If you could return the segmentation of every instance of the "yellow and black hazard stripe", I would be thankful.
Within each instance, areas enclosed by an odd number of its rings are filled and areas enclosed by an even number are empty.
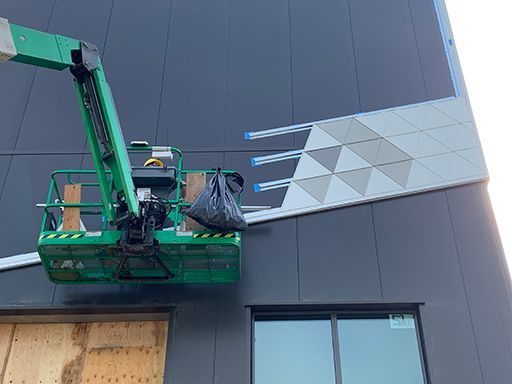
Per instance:
[[[194,234],[193,237],[196,238],[232,238],[236,237],[236,234],[234,233],[210,233],[206,234]]]
[[[82,234],[72,234],[74,233],[66,234],[53,233],[51,234],[46,234],[41,236],[40,239],[40,240],[45,239],[76,239],[84,237],[84,235]]]

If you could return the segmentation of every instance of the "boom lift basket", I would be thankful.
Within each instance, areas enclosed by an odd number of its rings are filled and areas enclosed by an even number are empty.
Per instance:
[[[186,209],[192,204],[183,200],[182,195],[183,178],[186,174],[202,172],[212,176],[216,170],[182,170],[182,155],[179,149],[170,147],[177,156],[177,166],[174,173],[176,178],[175,190],[171,199],[167,200],[170,207],[167,220],[169,224],[166,228],[154,231],[154,244],[142,249],[125,249],[120,243],[124,232],[107,222],[103,202],[94,202],[66,203],[63,199],[61,184],[78,184],[77,178],[95,177],[96,170],[60,170],[52,173],[48,195],[44,210],[43,221],[37,249],[50,281],[61,284],[108,283],[225,283],[239,281],[240,273],[240,251],[241,245],[240,232],[216,232],[207,230],[193,231],[183,230]],[[89,215],[101,220],[101,229],[92,231],[83,230],[75,231],[62,231],[63,218],[62,210],[67,207],[80,208],[80,214],[86,222]],[[99,188],[99,182],[80,182],[81,187],[93,190]],[[111,175],[107,171],[109,187],[114,191]],[[141,151],[139,147],[130,147],[127,149]],[[235,172],[223,170],[223,174],[231,174]]]

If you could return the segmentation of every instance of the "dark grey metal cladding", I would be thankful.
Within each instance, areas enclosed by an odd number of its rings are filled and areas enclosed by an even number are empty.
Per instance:
[[[426,301],[426,305],[421,308],[422,323],[427,355],[433,382],[447,383],[451,382],[482,383],[479,367],[479,359],[472,327],[470,313],[466,300],[464,284],[450,219],[450,215],[446,198],[446,192],[441,191],[374,203],[374,217],[382,287],[384,300],[415,301]]]
[[[512,377],[512,309],[510,291],[510,282],[503,253],[495,239],[497,235],[492,227],[492,214],[487,194],[483,185],[476,185],[471,187],[452,189],[447,192],[450,210],[467,298],[479,354],[483,378],[485,383],[501,383]]]
[[[269,223],[263,223],[250,228],[243,240],[242,276],[240,282],[233,287],[241,290],[246,303],[264,302],[268,303],[283,302],[299,302],[299,283],[297,259],[297,227],[296,218],[291,218]]]
[[[43,268],[41,265],[37,265],[8,271],[0,271],[0,307],[51,307],[53,295],[55,289],[55,285],[49,281]]]
[[[222,148],[224,144],[224,137],[228,51],[229,0],[212,1],[208,0],[173,0],[172,7],[162,97],[160,102],[161,106],[158,128],[158,138],[156,142],[160,145],[167,144],[180,147],[184,150],[194,148],[203,149]]]
[[[11,163],[12,156],[0,156],[0,199],[1,197],[7,175],[9,167]]]
[[[45,151],[50,150],[83,150],[85,143],[85,133],[72,81],[72,76],[67,70],[62,72],[43,69],[38,69],[30,94],[16,146],[17,150]],[[94,42],[102,50],[106,36],[112,1],[92,0],[89,5],[95,12],[85,12],[81,1],[56,1],[48,28],[48,32],[75,37],[79,39]]]
[[[348,4],[348,0],[327,0],[323,1],[297,0],[290,3],[291,40],[293,87],[294,123],[314,121],[334,117],[350,115],[360,111],[359,94],[357,83],[351,23]]]
[[[409,4],[414,27],[414,32],[424,80],[427,97],[430,100],[441,98],[451,95],[455,95],[454,87],[451,80],[451,75],[447,60],[444,56],[439,54],[444,48],[437,15],[433,1],[417,0],[409,0]]]
[[[298,245],[300,296],[301,301],[378,301],[382,299],[379,275],[379,264],[376,251],[371,205],[361,205],[341,210],[334,210],[327,212],[302,216],[298,218]]]
[[[283,201],[286,189],[277,189],[259,193],[254,192],[253,184],[261,182],[281,179],[291,177],[294,171],[295,165],[294,161],[289,161],[272,163],[259,167],[251,167],[250,161],[251,157],[266,155],[275,152],[262,153],[264,152],[227,152],[225,155],[225,168],[236,170],[244,176],[245,180],[245,186],[243,194],[243,203],[249,205],[269,205],[273,207],[279,207]]]
[[[287,135],[270,139],[265,139],[264,143],[255,143],[244,141],[243,133],[247,131],[284,126],[292,124],[292,91],[289,24],[289,9],[288,0],[267,0],[257,1],[244,0],[231,2],[230,29],[229,69],[225,142],[227,147],[254,149],[255,145],[263,145],[267,148],[276,148],[291,147],[294,139]]]
[[[129,143],[133,140],[145,140],[154,145],[157,134],[158,117],[160,108],[168,108],[168,105],[160,105],[164,67],[166,53],[165,49],[168,36],[169,19],[171,10],[171,2],[167,0],[160,0],[148,2],[142,2],[133,0],[118,2],[114,2],[103,58],[103,64],[115,101],[125,140]],[[164,143],[165,138],[160,143]]]
[[[216,329],[218,321],[222,321],[217,307],[218,301],[217,287],[192,287],[182,291],[183,296],[177,299],[177,306],[173,313],[173,323],[171,329],[170,343],[166,356],[166,363],[169,368],[166,373],[165,382],[178,383],[206,383],[213,382],[214,372],[216,340]]]
[[[384,1],[376,0],[349,0],[353,32],[355,55],[362,111],[370,111],[400,105],[405,105],[426,100],[426,95],[419,57],[414,34],[414,29],[407,0]]]
[[[71,307],[75,306],[98,307],[104,306],[137,305],[137,300],[136,296],[138,287],[137,285],[108,285],[96,284],[94,285],[56,285],[52,303],[53,306],[62,306]]]
[[[0,116],[2,116],[2,140],[0,140],[0,150],[11,150],[14,148],[17,136],[20,128],[34,78],[36,70],[35,67],[13,63],[4,63],[0,71],[0,83],[4,89],[9,89],[9,92],[0,92]],[[3,17],[7,17],[12,22],[31,26],[43,30],[47,29],[51,14],[52,6],[55,0],[43,0],[35,2],[31,0],[4,0],[0,2],[0,13]]]
[[[46,202],[47,194],[51,172],[57,169],[69,168],[76,169],[80,167],[81,155],[30,155],[20,156],[14,156],[6,179],[3,193],[0,199],[0,211],[2,215],[0,222],[0,232],[8,235],[8,241],[0,241],[0,257],[12,256],[19,253],[34,252],[36,245],[43,213],[41,208],[37,208],[35,204]]]

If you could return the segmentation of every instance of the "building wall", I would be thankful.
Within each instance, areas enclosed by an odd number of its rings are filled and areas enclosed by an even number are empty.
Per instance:
[[[241,170],[249,184],[260,180],[286,177],[293,172],[293,164],[279,163],[260,169],[250,167],[249,157],[299,147],[305,137],[281,137],[249,145],[243,139],[243,132],[345,115],[454,95],[432,0],[257,0],[171,0],[132,1],[77,0],[2,0],[0,14],[17,23],[94,42],[102,49],[105,69],[114,94],[126,140],[145,139],[158,144],[182,146],[187,168],[220,166]],[[512,379],[512,310],[510,281],[484,183],[376,202],[255,225],[243,236],[243,275],[239,283],[223,286],[56,286],[48,282],[40,265],[0,273],[0,307],[5,308],[108,308],[121,305],[173,307],[166,379],[172,383],[203,382],[233,383],[250,382],[250,312],[263,304],[279,310],[291,305],[377,304],[390,308],[397,303],[419,303],[425,354],[431,383],[506,383]],[[44,199],[51,169],[90,167],[81,121],[69,75],[7,62],[0,69],[0,82],[9,92],[0,93],[2,136],[0,143],[0,232],[6,235],[0,243],[0,257],[35,250],[41,212],[34,205]],[[283,196],[281,191],[256,194],[248,190],[245,203],[279,205]]]

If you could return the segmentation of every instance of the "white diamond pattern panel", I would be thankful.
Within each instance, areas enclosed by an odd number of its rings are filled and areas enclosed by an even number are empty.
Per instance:
[[[337,207],[355,203],[433,189],[487,178],[487,170],[469,107],[465,99],[457,98],[330,120],[313,124],[281,207],[272,209],[272,215],[288,215]],[[247,215],[265,216],[265,211]]]

